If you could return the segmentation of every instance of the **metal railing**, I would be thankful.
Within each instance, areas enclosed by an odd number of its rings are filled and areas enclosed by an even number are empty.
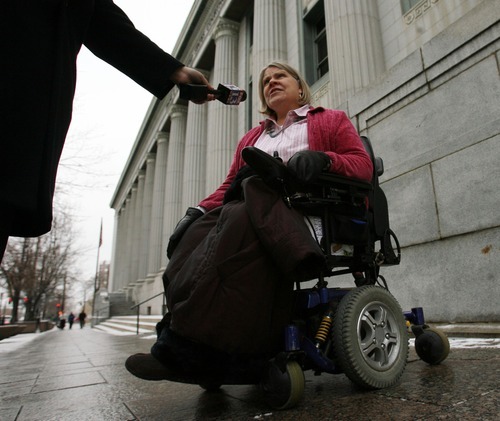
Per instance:
[[[165,313],[166,305],[166,297],[165,292],[161,292],[131,307],[131,310],[136,309],[137,309],[137,319],[136,334],[139,334],[140,314],[140,306],[156,298],[161,295],[163,295],[163,297],[162,312]]]

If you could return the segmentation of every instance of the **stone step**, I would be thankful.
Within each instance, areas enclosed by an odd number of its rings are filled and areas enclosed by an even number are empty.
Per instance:
[[[135,315],[135,310],[131,309],[132,304],[128,303],[118,305],[114,304],[113,303],[110,307],[110,313],[116,316],[130,316]]]
[[[94,328],[110,334],[119,335],[133,335],[137,334],[137,316],[116,316],[98,324]],[[163,315],[140,315],[139,320],[139,335],[151,335],[156,336],[156,332],[155,328],[157,323],[162,319]]]

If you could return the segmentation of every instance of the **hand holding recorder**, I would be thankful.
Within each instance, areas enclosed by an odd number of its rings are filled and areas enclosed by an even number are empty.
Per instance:
[[[217,100],[227,105],[239,105],[239,103],[246,100],[247,96],[246,92],[235,85],[227,84],[219,84],[216,90],[210,89],[207,85],[183,84],[178,85],[180,91],[180,98],[196,102],[206,101],[209,94],[213,94]]]

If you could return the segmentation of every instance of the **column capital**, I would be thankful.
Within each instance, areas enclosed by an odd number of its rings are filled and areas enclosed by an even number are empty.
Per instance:
[[[173,119],[182,117],[186,115],[187,115],[188,109],[188,107],[183,105],[177,104],[176,104],[172,106],[170,112],[170,118]]]
[[[225,18],[221,18],[218,23],[215,29],[213,36],[214,40],[216,40],[224,36],[236,37],[237,36],[240,25],[239,23]]]
[[[152,152],[148,153],[148,154],[146,158],[146,161],[147,163],[152,162],[156,160],[156,153]]]
[[[156,137],[157,143],[167,142],[169,139],[169,132],[159,131],[156,133]]]

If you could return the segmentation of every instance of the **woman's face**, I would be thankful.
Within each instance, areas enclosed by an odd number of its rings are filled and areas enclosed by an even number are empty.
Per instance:
[[[297,80],[285,70],[275,67],[268,67],[264,72],[262,81],[263,83],[263,94],[268,107],[277,113],[278,117],[285,115],[289,111],[300,107],[299,100],[302,91]]]

